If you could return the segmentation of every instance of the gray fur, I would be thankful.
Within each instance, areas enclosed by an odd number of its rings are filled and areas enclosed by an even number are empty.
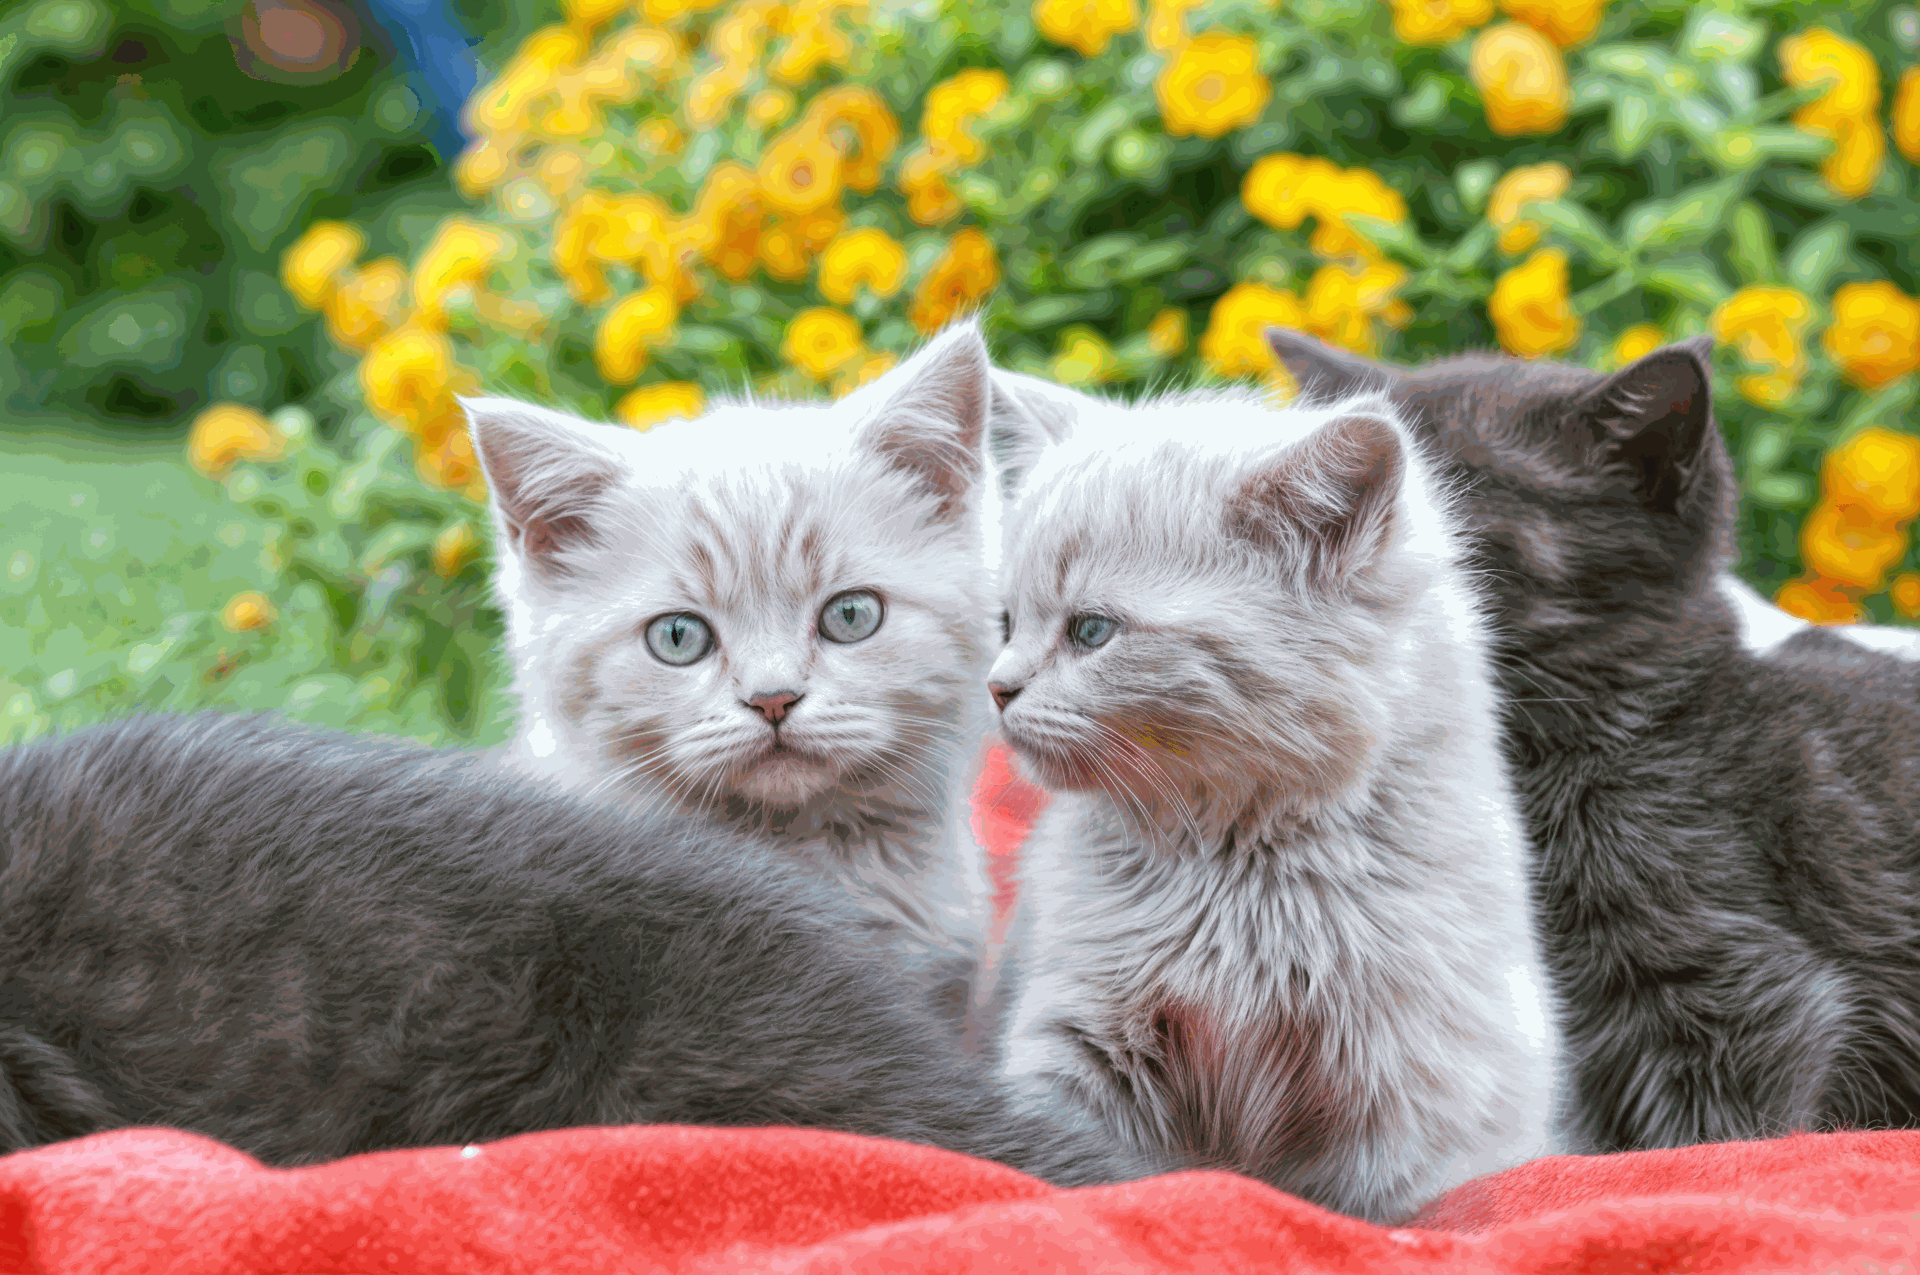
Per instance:
[[[1799,1130],[1920,1125],[1920,721],[1913,664],[1875,649],[1874,632],[1832,633],[1795,626],[1761,637],[1739,590],[1727,588],[1738,485],[1711,411],[1710,340],[1699,338],[1655,352],[1615,374],[1476,353],[1408,369],[1365,364],[1359,383],[1386,389],[1465,497],[1471,554],[1489,583],[1507,715],[1506,747],[1531,833],[1549,964],[1565,1001],[1583,1140],[1599,1150],[1627,1150],[1776,1136]],[[1339,389],[1338,356],[1298,333],[1271,334],[1287,366]]]
[[[1498,748],[1495,707],[1474,598],[1454,560],[1452,529],[1391,409],[1379,398],[1277,413],[1243,392],[1124,407],[1075,396],[1070,425],[1032,437],[1033,412],[997,412],[995,454],[1018,457],[1001,566],[1011,640],[989,675],[1006,703],[1001,729],[1029,772],[1056,794],[1024,848],[1018,909],[987,1016],[1001,1027],[1005,1071],[1035,1094],[1061,1094],[1167,1165],[1237,1169],[1335,1210],[1395,1221],[1459,1181],[1555,1150],[1556,1029],[1533,939],[1522,844]],[[1082,611],[1118,618],[1118,635],[1094,651],[1067,642],[1062,627]],[[1060,403],[1065,392],[1007,377],[1001,394]]]
[[[823,871],[893,929],[942,1013],[956,1023],[965,1010],[981,953],[987,894],[983,859],[970,831],[968,799],[989,710],[980,687],[990,654],[981,522],[988,362],[978,328],[966,323],[944,333],[906,363],[838,403],[718,403],[703,417],[638,434],[499,398],[467,402],[504,549],[495,572],[522,713],[511,754],[520,767],[603,799],[637,807],[659,802],[765,836]],[[650,618],[679,611],[701,615],[718,638],[714,653],[691,666],[671,667],[649,653],[643,631]],[[823,603],[847,589],[872,589],[885,600],[885,619],[872,637],[849,645],[827,642],[816,629]],[[773,688],[802,694],[777,730],[746,702]]]
[[[609,811],[506,773],[489,757],[236,716],[131,719],[0,752],[0,1154],[106,1129],[153,1123],[200,1132],[278,1166],[386,1149],[479,1142],[542,1129],[630,1123],[814,1127],[910,1141],[997,1160],[1066,1185],[1134,1177],[1144,1168],[1097,1131],[1031,1108],[956,1045],[873,938],[875,919],[768,846],[694,819]]]

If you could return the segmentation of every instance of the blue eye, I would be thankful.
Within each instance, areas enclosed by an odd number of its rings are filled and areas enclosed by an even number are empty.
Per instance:
[[[1067,638],[1075,644],[1089,649],[1098,648],[1110,640],[1118,627],[1116,622],[1104,616],[1081,614],[1069,618],[1066,628]]]
[[[649,623],[645,631],[646,644],[654,655],[667,664],[679,666],[690,665],[700,660],[713,649],[714,643],[710,627],[699,617],[689,613],[676,613],[658,617]]]
[[[857,590],[837,595],[828,601],[821,613],[818,627],[821,635],[837,643],[847,644],[860,641],[872,635],[880,625],[884,614],[881,600],[871,591]]]

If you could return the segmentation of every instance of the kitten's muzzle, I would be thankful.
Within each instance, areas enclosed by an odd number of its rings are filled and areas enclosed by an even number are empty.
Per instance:
[[[802,693],[790,690],[760,691],[744,701],[745,705],[770,724],[777,726],[800,700],[804,697]]]
[[[1022,687],[995,682],[990,682],[988,687],[997,709],[1004,712],[1008,705],[1021,693]]]

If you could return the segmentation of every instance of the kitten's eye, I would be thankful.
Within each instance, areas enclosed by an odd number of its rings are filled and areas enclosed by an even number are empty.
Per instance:
[[[1003,611],[1000,616],[1000,622],[1003,644],[1010,643],[1012,630],[1010,612]]]
[[[683,666],[697,662],[713,649],[714,643],[710,627],[699,617],[689,613],[674,613],[656,618],[647,625],[645,636],[648,647],[657,658],[670,665]]]
[[[1069,640],[1077,645],[1091,649],[1100,647],[1110,640],[1117,629],[1117,623],[1106,617],[1088,614],[1069,617],[1066,630]]]
[[[820,615],[819,632],[829,640],[839,643],[858,642],[872,635],[880,626],[883,616],[883,606],[878,596],[869,591],[859,590],[839,594],[828,601]]]

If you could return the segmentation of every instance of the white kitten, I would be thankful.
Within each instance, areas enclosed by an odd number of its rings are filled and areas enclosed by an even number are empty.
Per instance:
[[[1011,489],[1002,559],[1009,642],[989,675],[1007,741],[1055,798],[1029,839],[999,1009],[1004,1069],[1024,1085],[1084,1104],[1120,1135],[1176,1165],[1233,1168],[1333,1209],[1391,1222],[1461,1181],[1556,1150],[1560,1061],[1556,1013],[1537,953],[1522,838],[1502,760],[1480,614],[1420,458],[1384,397],[1272,411],[1247,391],[1188,395],[1131,408],[1102,402],[998,372],[992,448]]]
[[[838,403],[719,403],[700,418],[642,434],[499,398],[465,403],[493,497],[499,552],[495,589],[503,609],[521,714],[511,757],[525,768],[633,805],[667,804],[761,833],[832,874],[889,927],[902,927],[909,958],[941,1013],[958,1022],[979,958],[987,893],[982,859],[970,830],[968,795],[990,707],[981,686],[991,650],[979,508],[986,484],[983,439],[990,365],[977,327],[950,328],[912,359]]]

